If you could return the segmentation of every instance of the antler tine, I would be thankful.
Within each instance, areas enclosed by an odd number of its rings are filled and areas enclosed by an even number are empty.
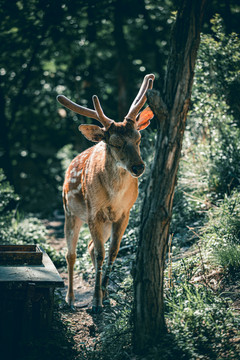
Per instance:
[[[100,102],[97,96],[95,94],[92,98],[95,110],[98,115],[99,120],[106,129],[108,129],[113,122],[113,120],[107,117],[104,113],[100,104]]]
[[[155,78],[154,74],[149,74],[145,76],[143,82],[139,91],[130,108],[128,113],[126,117],[127,118],[133,121],[135,121],[138,113],[145,103],[147,98],[146,99],[146,94],[147,90],[152,88],[153,84],[153,82]]]
[[[96,111],[86,108],[75,103],[63,95],[58,95],[57,98],[58,102],[62,104],[62,105],[75,112],[84,116],[85,116],[96,119],[96,120],[100,121],[99,117]]]

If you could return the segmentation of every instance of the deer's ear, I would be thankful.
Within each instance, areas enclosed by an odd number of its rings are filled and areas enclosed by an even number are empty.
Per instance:
[[[149,106],[143,110],[137,117],[136,122],[137,120],[137,130],[141,131],[142,130],[149,126],[150,122],[150,120],[154,117],[154,113],[152,111]]]
[[[105,133],[103,129],[96,125],[80,125],[78,129],[88,140],[95,142],[99,142],[105,139]]]

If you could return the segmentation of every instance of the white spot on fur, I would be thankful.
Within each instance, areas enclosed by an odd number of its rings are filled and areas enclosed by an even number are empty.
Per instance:
[[[82,185],[80,183],[77,188],[80,192]]]
[[[77,179],[76,181],[76,178],[71,178],[70,182],[72,183],[76,183]]]
[[[72,173],[72,176],[76,176],[76,169],[74,167],[70,172],[71,175]]]
[[[81,175],[82,171],[82,169],[79,171],[78,171],[76,175],[77,177]]]
[[[68,198],[76,196],[74,195],[78,193],[79,193],[79,189],[72,189],[74,190],[70,190],[67,195],[68,197]]]

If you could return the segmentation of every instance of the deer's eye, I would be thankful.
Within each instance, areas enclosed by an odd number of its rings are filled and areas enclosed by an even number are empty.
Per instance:
[[[110,146],[116,148],[117,149],[121,149],[122,147],[122,146],[110,143],[109,144]]]

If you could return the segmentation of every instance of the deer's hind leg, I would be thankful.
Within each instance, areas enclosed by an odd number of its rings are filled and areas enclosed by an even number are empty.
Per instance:
[[[111,224],[110,222],[108,223],[104,223],[102,227],[102,236],[104,244],[109,238],[111,233]],[[91,239],[88,245],[88,249],[92,262],[92,263],[95,269],[96,263],[94,248],[94,243],[93,239]]]
[[[68,269],[68,289],[66,297],[66,302],[71,306],[75,305],[74,304],[74,299],[73,280],[74,266],[76,259],[76,247],[79,235],[80,229],[83,223],[81,219],[74,215],[65,212],[65,233],[67,244],[68,251],[67,252],[66,257]]]

